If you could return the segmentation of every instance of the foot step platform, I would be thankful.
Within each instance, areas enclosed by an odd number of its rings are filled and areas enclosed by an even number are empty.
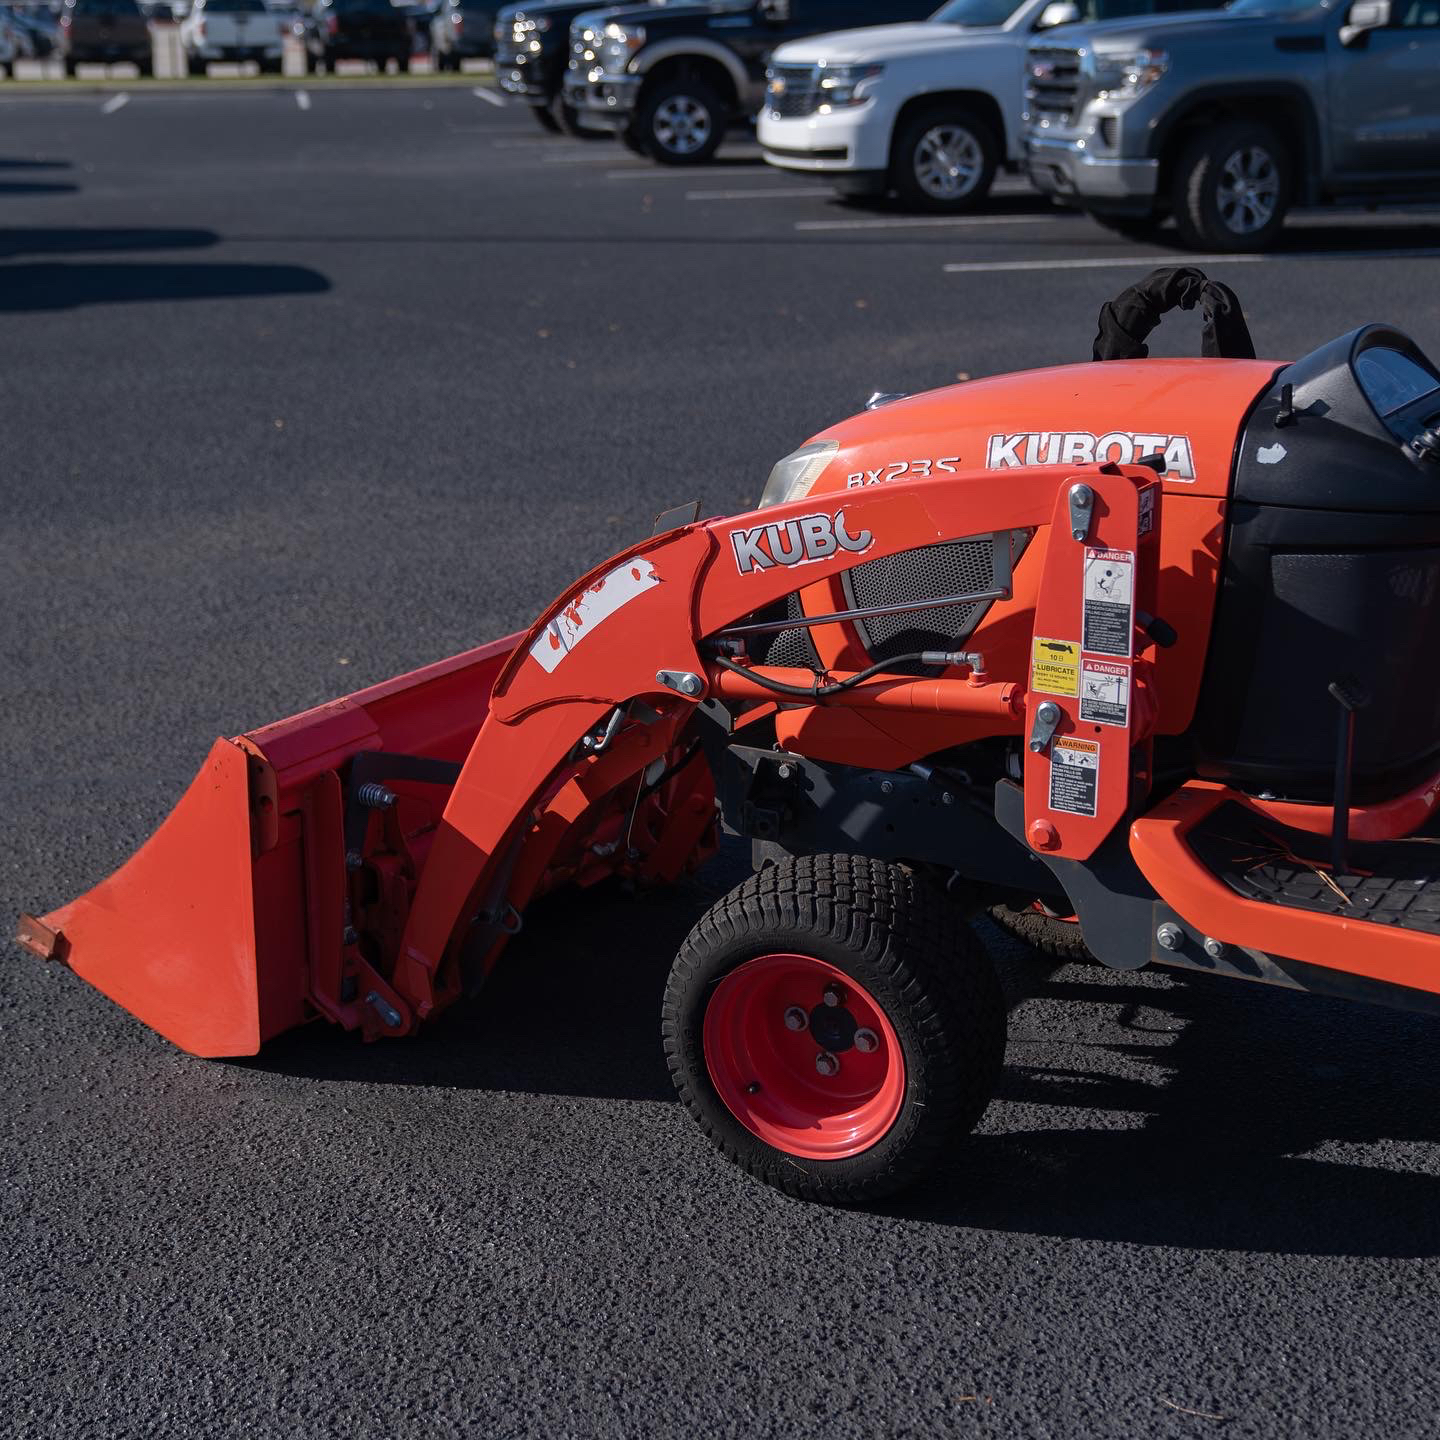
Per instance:
[[[1385,842],[1350,842],[1346,874],[1331,874],[1328,838],[1284,826],[1233,802],[1221,805],[1188,832],[1186,839],[1191,850],[1216,877],[1241,897],[1282,907],[1316,912],[1440,936],[1440,836],[1421,836]]]

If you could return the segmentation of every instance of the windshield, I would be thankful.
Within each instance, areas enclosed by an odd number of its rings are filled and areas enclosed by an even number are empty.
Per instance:
[[[1003,25],[1017,7],[1013,0],[950,0],[930,17],[932,22],[978,27]]]

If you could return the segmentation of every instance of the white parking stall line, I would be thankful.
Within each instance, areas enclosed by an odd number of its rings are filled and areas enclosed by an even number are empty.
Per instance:
[[[302,111],[309,111],[311,107],[311,101],[310,97],[306,91],[302,89],[296,89],[294,96],[296,105]]]
[[[796,231],[851,231],[943,227],[947,228],[1059,223],[1062,216],[1047,214],[1024,214],[1018,215],[943,216],[804,221],[794,222]]]
[[[828,198],[829,193],[823,186],[809,186],[804,188],[772,188],[709,190],[687,191],[685,197],[686,201],[740,201],[777,198],[784,199],[813,198]]]
[[[129,103],[130,97],[128,93],[122,92],[113,96],[104,102],[99,109],[101,113],[107,115],[113,114]]]
[[[475,97],[498,108],[505,108],[507,102],[499,93],[487,87],[477,87],[473,88],[472,93]]]
[[[1328,261],[1431,258],[1440,256],[1440,248],[1423,248],[1365,251],[1342,250],[1259,254],[1191,254],[1173,255],[1151,252],[1092,258],[963,262],[946,263],[942,268],[943,273],[961,274],[1117,268],[1136,268],[1159,261],[1179,259],[1191,265],[1242,263],[1280,263],[1298,261]]]
[[[608,180],[647,180],[678,179],[693,182],[695,178],[693,170],[687,167],[665,168],[657,165],[652,167],[637,166],[625,169],[613,169],[605,172],[604,178]],[[726,178],[744,175],[775,175],[775,168],[762,164],[758,165],[726,165],[719,168]]]

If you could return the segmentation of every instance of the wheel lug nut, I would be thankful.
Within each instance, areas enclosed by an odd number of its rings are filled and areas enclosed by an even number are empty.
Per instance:
[[[785,1010],[784,1021],[787,1029],[794,1031],[804,1030],[808,1024],[808,1015],[801,1007],[793,1006]]]
[[[817,1072],[824,1077],[833,1077],[839,1073],[840,1067],[840,1061],[835,1055],[827,1051],[822,1051],[817,1054],[815,1062]]]
[[[822,997],[826,1006],[837,1007],[845,1001],[845,992],[837,985],[832,984],[826,986]]]
[[[872,1053],[879,1048],[879,1038],[873,1030],[866,1028],[861,1028],[854,1033],[853,1044],[857,1051],[866,1054]]]

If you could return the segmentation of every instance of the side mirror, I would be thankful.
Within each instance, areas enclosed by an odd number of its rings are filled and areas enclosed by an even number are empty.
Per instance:
[[[1034,25],[1036,31],[1052,28],[1060,25],[1079,22],[1083,17],[1079,5],[1070,0],[1052,0],[1041,12]]]
[[[1388,26],[1391,18],[1391,0],[1354,0],[1347,15],[1347,23],[1340,28],[1339,39],[1343,45],[1352,46],[1370,31]]]

